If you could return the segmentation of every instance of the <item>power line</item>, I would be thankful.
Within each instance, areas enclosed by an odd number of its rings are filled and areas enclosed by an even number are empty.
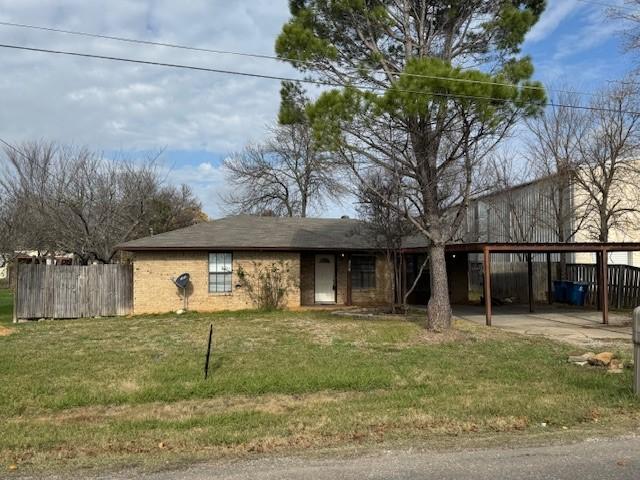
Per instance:
[[[17,153],[21,156],[27,160],[30,160],[25,154],[24,152],[13,145],[6,141],[2,138],[0,136],[0,143],[4,144],[7,147]]]
[[[266,79],[314,84],[319,86],[340,87],[345,88],[350,86],[341,83],[319,80],[294,78],[275,75],[263,74],[188,65],[136,59],[121,57],[48,49],[8,44],[0,44],[0,48],[19,50],[77,57],[88,58],[164,67],[197,71]],[[412,90],[400,89],[393,87],[387,88],[368,86],[362,86],[358,88],[376,92],[381,92],[392,90],[399,92],[434,97],[493,101],[507,103],[519,103],[519,100],[492,97],[438,92],[427,92]],[[586,110],[623,113],[640,116],[640,112],[624,111],[598,107],[564,104],[553,102],[546,102],[543,106],[561,107]],[[524,103],[534,104],[535,102],[529,101]]]
[[[7,147],[17,152],[19,152],[19,150],[14,146],[9,143],[0,137],[0,143],[4,144]]]
[[[131,43],[153,46],[159,46],[177,49],[196,51],[217,54],[221,54],[273,60],[285,61],[308,64],[313,64],[315,62],[276,57],[272,55],[249,53],[201,47],[196,47],[173,43],[153,41],[117,36],[78,31],[28,24],[0,21],[0,25],[20,28],[31,29],[64,34],[117,41]]]
[[[5,26],[37,30],[79,36],[117,41],[129,43],[164,47],[192,51],[271,60],[282,62],[290,62],[296,64],[306,65],[313,69],[317,69],[317,62],[287,58],[270,55],[197,47],[180,44],[153,41],[85,32],[28,24],[4,21],[0,21],[0,26]],[[513,84],[471,79],[457,78],[402,72],[393,72],[398,76],[402,75],[412,77],[472,84],[480,84],[511,87]],[[527,90],[542,91],[591,96],[595,96],[595,93],[556,89],[527,85],[519,87]],[[385,74],[385,70],[377,69],[364,69],[364,72]]]

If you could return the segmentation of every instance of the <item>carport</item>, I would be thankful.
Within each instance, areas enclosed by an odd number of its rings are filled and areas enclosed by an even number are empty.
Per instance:
[[[602,323],[606,325],[609,321],[608,272],[608,253],[613,252],[621,252],[640,251],[640,243],[625,243],[461,243],[451,244],[446,247],[447,253],[471,253],[482,254],[483,260],[483,284],[486,326],[491,326],[492,322],[491,260],[494,253],[503,253],[524,255],[527,261],[528,297],[529,312],[534,312],[532,254],[546,254],[548,300],[549,304],[553,304],[552,289],[551,255],[559,253],[596,253],[598,304]]]

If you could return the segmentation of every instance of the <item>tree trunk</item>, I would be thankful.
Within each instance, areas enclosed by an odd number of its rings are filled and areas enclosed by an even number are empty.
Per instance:
[[[560,280],[566,280],[567,278],[567,254],[563,252],[564,253],[560,253],[560,261],[559,265],[560,271]]]
[[[427,308],[427,330],[439,332],[451,328],[451,317],[452,315],[448,287],[448,281],[444,245],[435,245],[430,247],[429,251],[430,257],[430,272],[431,294]]]

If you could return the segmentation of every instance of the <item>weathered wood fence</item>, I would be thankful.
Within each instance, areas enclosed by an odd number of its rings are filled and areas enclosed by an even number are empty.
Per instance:
[[[15,316],[21,319],[46,318],[75,318],[105,316],[120,316],[130,314],[133,306],[133,265],[115,264],[80,266],[32,265],[18,265],[16,281]]]
[[[621,309],[624,308],[634,308],[640,305],[640,268],[626,265],[608,265],[608,275],[609,303],[610,307]],[[586,304],[595,306],[598,302],[597,281],[597,274],[596,265],[592,264],[567,264],[567,280],[583,282],[588,285]]]
[[[511,298],[517,303],[526,303],[528,299],[528,271],[526,262],[491,262],[491,277],[492,297],[499,299]],[[547,266],[546,262],[532,262],[533,282],[533,294],[535,302],[547,302]],[[470,269],[470,281],[472,290],[482,292],[483,277],[482,276],[483,268],[481,263],[473,263]],[[552,262],[552,280],[558,279],[559,267],[558,262]]]
[[[492,295],[499,299],[513,298],[517,303],[526,303],[528,298],[527,262],[497,262],[491,264],[492,274]],[[613,309],[634,308],[640,305],[640,268],[626,265],[608,265],[609,304]],[[566,264],[566,280],[588,283],[586,305],[596,306],[598,302],[597,281],[597,268],[595,264]],[[546,302],[548,297],[547,290],[547,267],[546,262],[533,262],[533,285],[534,301],[539,302]],[[473,290],[482,291],[482,263],[472,263],[470,267],[470,285]],[[551,266],[552,280],[560,280],[560,263],[552,262]]]

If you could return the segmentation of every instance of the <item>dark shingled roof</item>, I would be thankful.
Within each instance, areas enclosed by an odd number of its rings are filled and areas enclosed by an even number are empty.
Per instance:
[[[117,246],[118,250],[133,251],[158,250],[208,250],[215,249],[238,250],[366,250],[377,249],[375,239],[365,228],[363,222],[353,219],[338,219],[263,217],[244,215],[238,215],[203,223],[161,234],[124,243]]]

